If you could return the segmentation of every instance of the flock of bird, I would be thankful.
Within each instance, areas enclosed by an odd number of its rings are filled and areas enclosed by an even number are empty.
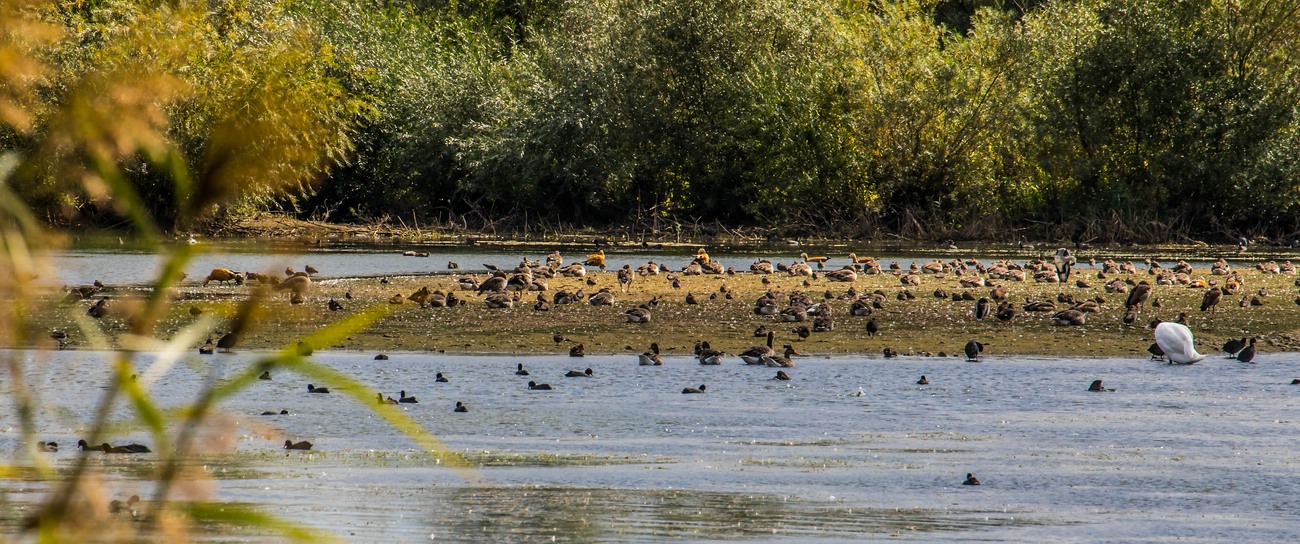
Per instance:
[[[1068,285],[1080,261],[1063,247],[1048,258],[1031,259],[1023,263],[1001,260],[986,264],[974,259],[884,265],[873,257],[848,254],[848,264],[828,269],[831,258],[803,253],[791,264],[762,259],[750,264],[748,272],[766,287],[773,285],[768,276],[781,273],[801,280],[807,290],[818,280],[849,285],[838,297],[828,289],[820,300],[806,291],[783,292],[771,287],[754,301],[753,314],[772,319],[772,325],[788,325],[800,339],[833,329],[836,320],[831,301],[847,303],[846,315],[867,318],[862,330],[868,335],[878,334],[882,327],[872,314],[882,309],[890,295],[881,289],[859,293],[853,285],[864,275],[895,275],[900,289],[894,297],[911,301],[922,277],[954,278],[960,291],[933,290],[933,298],[971,303],[970,319],[1009,321],[1031,314],[1045,314],[1055,326],[1083,326],[1106,302],[1102,296],[1078,299],[1063,292],[1055,301],[1026,298],[1023,304],[1012,303],[1010,285],[1020,281]],[[464,306],[479,296],[485,309],[514,308],[525,291],[538,293],[531,309],[541,312],[567,304],[618,305],[614,290],[606,286],[588,295],[583,289],[551,289],[547,280],[557,277],[583,279],[594,288],[594,270],[607,270],[606,253],[600,248],[577,263],[566,264],[557,250],[543,261],[524,260],[512,270],[484,264],[490,273],[485,279],[470,274],[456,277],[454,290],[422,288],[408,295],[394,295],[390,303],[416,302],[422,307]],[[1242,306],[1263,305],[1264,290],[1246,295],[1244,275],[1221,258],[1211,265],[1209,280],[1194,275],[1191,265],[1183,261],[1167,268],[1155,260],[1145,261],[1148,279],[1134,281],[1139,269],[1132,263],[1088,260],[1089,273],[1074,276],[1073,286],[1087,289],[1093,281],[1101,282],[1105,293],[1124,297],[1123,324],[1136,325],[1145,306],[1162,307],[1154,286],[1181,286],[1204,289],[1199,311],[1212,315],[1225,297],[1242,295]],[[616,269],[617,290],[627,295],[638,283],[660,275],[675,291],[681,289],[683,276],[738,275],[701,248],[677,271],[655,261]],[[303,271],[285,270],[285,277],[215,268],[202,283],[239,286],[251,281],[271,293],[287,292],[291,304],[303,304],[318,272],[308,265]],[[1172,364],[1191,364],[1207,358],[1197,351],[1185,311],[1173,321],[1150,320],[1155,340],[1148,349],[1153,358],[1167,359]],[[765,325],[754,330],[754,337],[764,340],[736,354],[741,364],[779,368],[773,380],[788,380],[798,352],[790,343],[776,349],[776,330]],[[648,324],[663,298],[656,297],[623,310],[625,323]],[[1251,363],[1256,353],[1256,338],[1244,337],[1226,342],[1222,350],[1237,360]],[[731,356],[702,340],[696,343],[693,355],[700,365],[721,365]],[[230,332],[215,340],[210,336],[198,351],[204,355],[234,349],[239,342],[238,332]],[[105,287],[98,282],[92,286],[68,289],[67,300],[90,300]],[[657,342],[636,357],[640,366],[664,365]],[[1271,261],[1255,264],[1263,274],[1295,274],[1290,261],[1278,264]],[[967,361],[979,361],[986,345],[973,338],[962,348]],[[141,453],[141,445],[88,447],[83,440],[80,447],[111,453]],[[402,390],[397,399],[376,393],[378,404],[403,404],[420,402]],[[110,311],[110,298],[102,297],[86,313],[100,319]],[[284,449],[311,450],[310,442],[285,440]],[[706,394],[707,384],[684,387],[682,394]],[[570,356],[583,357],[586,347],[580,343],[569,347]],[[592,369],[570,371],[565,377],[594,377]],[[552,390],[551,384],[528,381],[528,390]],[[725,284],[709,298],[734,298]],[[331,297],[326,306],[331,311],[344,310],[343,304]],[[57,329],[50,334],[62,347],[68,336]],[[329,389],[307,384],[308,393],[329,394]],[[700,302],[688,291],[683,299],[687,306]],[[1095,380],[1088,391],[1111,391]],[[458,400],[453,411],[465,413],[470,408]],[[970,290],[988,288],[988,296],[974,296]],[[883,348],[885,358],[899,355],[894,349]],[[965,485],[980,485],[969,473]],[[515,374],[529,376],[520,362]],[[448,262],[448,270],[460,270],[459,263]],[[930,379],[923,375],[916,383],[927,386]],[[556,332],[553,339],[558,344],[567,340]],[[300,354],[309,355],[311,350],[300,344]],[[448,381],[440,372],[435,381]]]

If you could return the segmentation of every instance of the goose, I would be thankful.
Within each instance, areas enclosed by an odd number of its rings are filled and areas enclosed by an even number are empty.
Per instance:
[[[469,411],[467,406],[462,403],[461,401],[457,401],[455,407],[453,411],[456,413],[466,413]]]
[[[572,357],[583,357],[585,354],[585,349],[583,344],[579,343],[569,349],[569,355]]]
[[[1195,348],[1193,336],[1191,330],[1185,325],[1169,322],[1162,322],[1157,325],[1155,331],[1155,339],[1158,346],[1169,359],[1171,364],[1193,364],[1204,359],[1205,355],[1198,353]]]
[[[981,320],[991,314],[993,310],[990,300],[988,298],[980,297],[976,303],[974,311],[974,316],[977,320]]]
[[[588,368],[584,371],[570,370],[565,375],[565,377],[592,377],[594,376],[592,368]]]
[[[844,268],[846,269],[834,270],[825,273],[825,276],[828,280],[838,282],[855,282],[857,278],[857,274],[852,268]]]
[[[278,291],[290,291],[292,295],[302,296],[305,292],[309,290],[312,285],[312,280],[307,275],[296,275],[281,282],[272,289]]]
[[[979,354],[983,351],[984,347],[982,343],[972,339],[968,341],[964,347],[964,353],[967,357],[967,361],[978,361]]]
[[[872,257],[868,256],[864,257],[859,257],[853,253],[849,254],[850,261],[856,264],[864,264],[875,263],[876,259]]]
[[[562,276],[566,277],[581,278],[586,276],[587,272],[585,267],[579,263],[574,263],[558,269],[557,272]]]
[[[1088,388],[1087,391],[1092,392],[1108,392],[1115,390],[1112,388],[1104,388],[1102,380],[1098,379],[1093,381]]]
[[[811,267],[805,263],[794,263],[788,267],[787,275],[794,276],[806,276],[810,277],[813,275],[813,271]]]
[[[480,285],[476,278],[466,276],[464,277],[458,278],[457,283],[458,288],[462,290],[477,291]]]
[[[496,292],[488,295],[484,300],[485,307],[491,309],[513,309],[514,299],[510,294],[503,292]]]
[[[530,381],[528,384],[528,388],[531,390],[551,390],[553,389],[551,385],[546,383],[539,384],[534,381]]]
[[[517,369],[514,375],[522,376],[526,376],[530,375],[529,371],[524,369],[522,363],[517,363]]]
[[[697,357],[701,365],[720,365],[722,356],[725,354],[718,350],[711,348],[708,342],[704,341],[697,346]]]
[[[1150,284],[1146,280],[1142,280],[1129,291],[1129,295],[1126,302],[1126,307],[1135,308],[1140,312],[1142,305],[1146,302],[1150,295]]]
[[[879,331],[879,327],[878,323],[875,318],[871,318],[866,324],[865,329],[869,337],[876,335]]]
[[[824,256],[814,256],[810,257],[807,253],[801,253],[800,256],[803,260],[804,263],[823,263],[827,262],[828,258]]]
[[[705,384],[701,384],[698,388],[691,387],[687,387],[682,390],[682,394],[698,394],[705,393],[707,388]]]
[[[480,295],[487,293],[502,292],[506,290],[508,279],[503,273],[497,272],[486,280],[479,284],[475,291]]]
[[[328,309],[333,312],[342,311],[344,308],[341,303],[337,302],[336,300],[331,298],[328,303]]]
[[[312,450],[313,444],[307,441],[302,441],[295,443],[290,440],[286,440],[284,444],[284,449],[295,450]]]
[[[1236,355],[1236,359],[1241,362],[1251,362],[1256,354],[1256,350],[1255,346],[1256,342],[1256,338],[1251,338],[1248,345],[1238,353]]]
[[[1086,314],[1080,310],[1074,309],[1067,309],[1055,313],[1052,317],[1054,324],[1065,326],[1081,326],[1086,324]]]
[[[659,347],[657,343],[651,343],[649,350],[638,356],[638,361],[640,366],[662,366],[663,362],[660,356]]]
[[[398,401],[389,397],[386,400],[382,393],[376,393],[377,404],[384,405],[394,405],[398,404]]]
[[[766,346],[760,345],[753,346],[744,351],[739,354],[746,365],[765,365],[766,363],[762,357],[775,355],[775,351],[773,347],[775,331],[768,331],[767,335]]]
[[[761,260],[750,265],[750,269],[751,273],[765,275],[774,273],[773,265],[769,261]]]
[[[616,302],[612,293],[607,290],[603,289],[602,290],[588,297],[588,304],[594,306],[608,306],[612,305]]]
[[[309,384],[307,388],[309,393],[320,394],[327,394],[331,392],[328,388],[322,388],[324,387],[318,388],[313,385],[315,384]]]
[[[627,322],[640,324],[649,323],[651,320],[651,311],[643,306],[638,306],[625,311],[625,317]]]
[[[1221,302],[1223,294],[1223,290],[1217,286],[1208,290],[1203,296],[1202,302],[1200,307],[1200,311],[1213,313],[1219,303]]]
[[[962,485],[967,485],[976,486],[981,485],[980,481],[972,474],[968,473],[965,480],[962,483]],[[1032,246],[1029,247],[1032,248]]]
[[[792,368],[796,365],[788,356],[772,354],[763,357],[762,360],[765,365],[769,367],[786,368]]]

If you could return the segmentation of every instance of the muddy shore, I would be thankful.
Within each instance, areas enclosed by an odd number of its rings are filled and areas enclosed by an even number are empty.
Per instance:
[[[732,356],[765,340],[754,333],[760,327],[774,331],[777,351],[787,343],[803,356],[850,355],[877,358],[888,348],[904,356],[956,357],[969,339],[984,343],[985,355],[1098,356],[1145,356],[1152,339],[1150,320],[1174,320],[1185,312],[1201,352],[1214,353],[1227,338],[1258,337],[1260,352],[1300,351],[1300,306],[1296,301],[1295,275],[1265,273],[1239,260],[1232,263],[1241,280],[1235,295],[1225,295],[1214,313],[1199,310],[1206,287],[1159,284],[1139,261],[1135,273],[1098,276],[1102,266],[1081,263],[1068,283],[998,280],[1017,315],[1007,321],[974,318],[975,301],[951,299],[991,297],[992,286],[963,287],[961,278],[972,279],[975,272],[917,273],[918,285],[904,287],[896,274],[859,275],[854,282],[830,282],[822,269],[815,279],[780,272],[768,275],[748,273],[749,263],[725,263],[736,274],[684,275],[679,271],[690,259],[680,258],[662,264],[676,272],[677,289],[666,274],[635,276],[629,286],[621,285],[615,272],[593,269],[583,278],[552,277],[545,292],[520,291],[512,308],[487,308],[484,296],[458,287],[460,278],[487,279],[487,273],[361,278],[331,277],[327,270],[318,273],[300,304],[291,304],[288,292],[272,292],[264,300],[260,318],[240,341],[239,350],[281,349],[325,325],[367,307],[383,305],[390,313],[362,332],[334,345],[313,347],[373,352],[418,351],[521,354],[566,353],[578,343],[590,354],[642,353],[654,341],[665,355],[692,355],[696,342],[705,341]],[[110,346],[119,346],[130,316],[131,300],[147,294],[143,288],[110,288],[88,299],[69,302],[62,290],[40,294],[28,338],[50,347],[49,331],[67,331],[66,346],[75,350],[95,344],[77,322],[98,299],[106,296],[119,310],[89,322]],[[225,332],[237,303],[253,295],[254,284],[201,286],[201,279],[191,278],[174,288],[169,312],[156,328],[157,337],[166,340],[203,319],[217,318],[199,337]],[[767,291],[802,294],[829,307],[833,328],[800,337],[799,327],[814,328],[813,320],[790,322],[755,313],[755,301]],[[1050,312],[1025,312],[1026,301],[1053,301],[1059,310],[1070,306],[1059,299],[1101,300],[1082,326],[1054,325]],[[1122,322],[1127,294],[1110,292],[1103,285],[1115,278],[1136,282],[1147,280],[1159,308],[1147,303],[1132,326]],[[608,306],[592,306],[586,301],[555,305],[555,292],[580,290],[589,295],[608,288],[616,302]],[[438,308],[412,302],[406,297],[425,287],[462,298],[464,305]],[[875,292],[885,295],[869,317],[850,316],[849,288],[859,297]],[[650,323],[628,323],[624,311],[642,304],[652,306]],[[1197,268],[1188,277],[1221,283],[1225,277]],[[874,318],[880,333],[868,335],[866,323]],[[538,296],[547,301],[546,310],[535,309]],[[342,310],[330,311],[329,301],[340,303]],[[566,261],[581,260],[583,255],[568,255]]]

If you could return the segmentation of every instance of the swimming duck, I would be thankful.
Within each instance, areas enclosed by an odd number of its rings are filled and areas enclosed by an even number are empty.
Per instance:
[[[539,384],[531,380],[528,384],[528,388],[531,390],[552,390],[552,385],[543,383]]]
[[[435,382],[440,383],[447,383],[450,381],[440,372],[436,372]]]
[[[788,381],[791,379],[789,375],[784,372],[785,371],[778,370],[773,380],[782,381]]]
[[[524,369],[522,363],[517,363],[517,370],[514,375],[522,376],[526,376],[530,375],[529,371]]]
[[[318,388],[313,385],[315,384],[309,384],[307,389],[309,393],[322,394],[326,394],[330,393],[329,388]]]
[[[382,405],[386,404],[390,405],[394,405],[399,404],[397,400],[390,398],[392,397],[385,398],[381,392],[376,394],[377,399],[377,403]]]
[[[206,341],[199,349],[199,354],[214,354],[216,347],[210,334]]]
[[[980,481],[969,472],[966,476],[965,482],[963,480],[962,485],[969,485],[976,486],[981,485]]]
[[[918,380],[916,383],[919,385],[929,385],[930,383],[928,379],[925,375],[922,375]]]
[[[120,446],[112,446],[107,443],[103,443],[98,447],[89,449],[97,449],[103,451],[104,453],[121,454],[151,453],[151,450],[146,446],[139,444],[131,444]],[[84,450],[88,448],[83,444],[84,440],[79,442],[79,447]]]
[[[455,407],[453,411],[457,413],[466,413],[469,411],[467,406],[462,403],[461,401],[457,401]]]
[[[259,381],[260,380],[271,380],[272,378],[270,374],[268,369],[268,371],[265,371],[258,376]]]
[[[702,384],[697,388],[691,387],[687,387],[682,390],[682,394],[698,394],[706,392],[706,385]]]
[[[295,450],[312,450],[313,444],[307,441],[302,441],[295,443],[290,440],[286,440],[284,445],[284,449]]]
[[[1098,379],[1093,381],[1090,385],[1087,390],[1090,392],[1105,392],[1114,391],[1114,389],[1104,388],[1102,380]]]
[[[57,452],[59,445],[55,442],[49,442],[41,441],[37,443],[37,450],[43,452]]]
[[[593,377],[593,371],[591,368],[587,368],[585,371],[569,370],[565,375],[565,377]]]
[[[407,396],[406,392],[403,390],[399,392],[399,403],[418,403],[419,401],[413,396]]]

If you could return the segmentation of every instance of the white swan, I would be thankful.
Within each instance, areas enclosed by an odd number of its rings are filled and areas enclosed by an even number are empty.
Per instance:
[[[1155,340],[1157,344],[1165,353],[1172,364],[1192,364],[1202,360],[1207,356],[1196,351],[1191,330],[1186,326],[1178,323],[1168,322],[1162,322],[1155,328]]]

